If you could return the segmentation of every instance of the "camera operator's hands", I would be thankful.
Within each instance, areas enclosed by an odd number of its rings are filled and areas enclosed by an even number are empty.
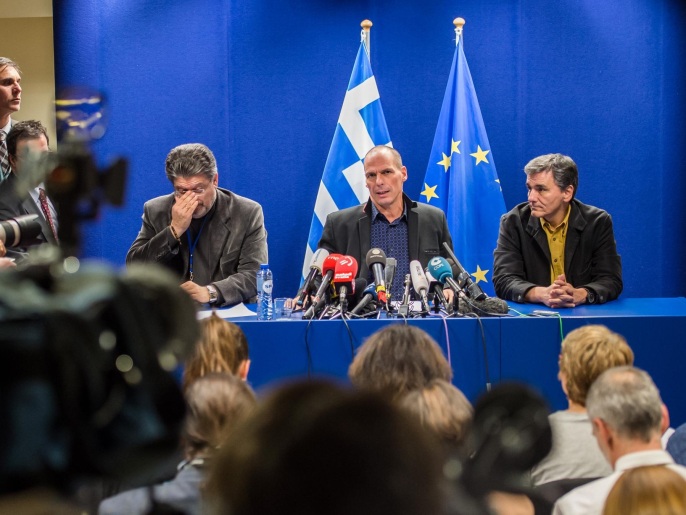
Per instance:
[[[8,258],[0,257],[0,269],[5,268],[9,268],[16,267],[16,264],[13,259]]]
[[[209,296],[209,292],[206,286],[201,286],[191,281],[187,281],[181,284],[181,288],[185,291],[190,295],[192,299],[200,303],[208,303],[210,299]]]
[[[193,214],[199,203],[196,194],[192,191],[189,190],[180,197],[176,199],[176,201],[172,207],[171,216],[171,224],[176,232],[179,236],[187,230],[191,223]]]

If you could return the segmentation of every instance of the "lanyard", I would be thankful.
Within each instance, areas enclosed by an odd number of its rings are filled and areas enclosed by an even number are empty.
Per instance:
[[[196,247],[198,243],[199,238],[201,234],[208,217],[206,215],[197,234],[194,241],[191,243],[190,231],[186,231],[187,238],[189,249],[189,279],[191,282],[194,280],[193,269],[193,254]]]

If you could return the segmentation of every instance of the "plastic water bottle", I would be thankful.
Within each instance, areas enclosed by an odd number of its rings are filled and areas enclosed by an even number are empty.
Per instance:
[[[273,316],[272,290],[273,288],[273,276],[268,264],[261,264],[260,269],[257,273],[257,289],[258,293],[257,316],[257,320],[272,320]]]

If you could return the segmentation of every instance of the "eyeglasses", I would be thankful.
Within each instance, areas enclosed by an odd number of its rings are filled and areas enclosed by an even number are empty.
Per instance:
[[[201,195],[205,193],[209,188],[209,185],[205,186],[199,186],[195,188],[188,190],[190,189],[175,188],[174,193],[175,197],[180,197],[182,196],[189,191],[193,192],[196,195]]]

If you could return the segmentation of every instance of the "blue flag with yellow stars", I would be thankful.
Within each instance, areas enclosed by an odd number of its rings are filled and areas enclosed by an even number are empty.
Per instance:
[[[500,217],[505,213],[505,204],[472,79],[463,49],[463,43],[461,35],[456,49],[434,139],[420,200],[443,210],[446,214],[453,241],[454,251],[463,266],[488,295],[494,295],[492,282],[493,254],[497,241]]]

